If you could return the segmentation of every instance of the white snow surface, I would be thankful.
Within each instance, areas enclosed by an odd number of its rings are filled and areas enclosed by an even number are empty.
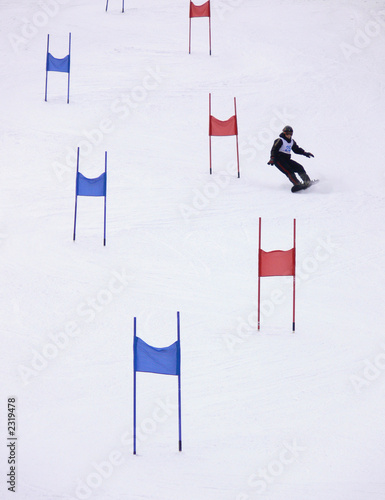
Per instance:
[[[44,500],[384,500],[385,429],[384,246],[385,181],[383,159],[385,92],[385,10],[381,0],[212,0],[212,56],[208,55],[208,19],[192,19],[192,53],[188,55],[188,0],[126,0],[123,14],[120,0],[110,0],[108,13],[103,0],[0,0],[1,206],[0,234],[1,298],[1,498],[8,498],[7,397],[17,399],[17,500]],[[138,373],[138,455],[132,454],[133,370],[132,348],[133,318],[137,318],[138,336],[153,346],[166,346],[175,341],[177,310],[181,319],[183,452],[178,452],[177,377]],[[262,220],[262,249],[290,249],[293,244],[293,218],[297,224],[296,332],[292,333],[292,279],[287,276],[261,279],[262,318],[260,332],[256,326],[259,216]],[[316,156],[312,159],[294,156],[319,183],[306,191],[292,195],[289,182],[275,167],[267,166],[271,145],[286,123],[293,126],[296,143]],[[103,198],[79,197],[76,242],[72,240],[77,146],[80,150],[80,172],[92,178],[103,172],[105,150],[108,154],[107,216],[107,245],[103,247]],[[241,176],[237,179],[235,137],[213,137],[213,174],[209,175],[208,94],[212,93],[212,114],[222,121],[232,116],[237,98]],[[50,33],[50,53],[59,59],[68,53],[68,33],[72,33],[70,104],[66,103],[67,73],[48,73],[48,102],[44,101],[46,42]]]

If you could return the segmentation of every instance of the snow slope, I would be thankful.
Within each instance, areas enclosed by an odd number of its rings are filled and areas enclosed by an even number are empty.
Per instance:
[[[21,500],[85,499],[112,500],[380,500],[385,499],[383,401],[385,378],[385,341],[383,331],[385,177],[382,166],[385,13],[382,2],[374,0],[212,0],[212,57],[208,55],[207,19],[192,20],[192,54],[188,55],[188,0],[126,0],[123,15],[120,0],[110,0],[107,14],[102,0],[2,0],[0,22],[1,176],[2,182],[0,238],[2,348],[1,352],[2,402],[1,498],[12,497],[7,490],[6,401],[12,395],[17,397],[17,498]],[[138,456],[132,456],[132,323],[137,316],[138,335],[153,346],[167,346],[176,339],[176,311],[181,314],[183,453],[177,451],[176,378],[138,373]],[[256,329],[258,217],[262,219],[262,247],[267,250],[291,248],[293,217],[297,220],[297,288],[296,333],[291,333],[291,279],[271,278],[262,280],[262,323],[260,333]],[[288,122],[299,145],[316,155],[314,159],[299,158],[312,178],[320,178],[320,184],[293,196],[288,181],[277,170],[266,165],[273,140]],[[102,244],[103,200],[79,197],[76,243],[72,239],[77,146],[80,150],[80,171],[92,178],[104,171],[104,151],[108,151],[107,247]],[[235,138],[213,138],[213,176],[209,176],[208,137],[208,94],[212,92],[212,114],[223,121],[233,113],[233,97],[237,98],[241,178],[235,176]],[[65,74],[49,73],[48,102],[44,102],[46,40],[50,33],[50,52],[57,58],[68,54],[68,32],[72,34],[70,104],[66,104],[67,79]]]

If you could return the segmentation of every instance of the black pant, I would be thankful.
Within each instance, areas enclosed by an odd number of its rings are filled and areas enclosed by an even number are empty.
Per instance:
[[[275,161],[275,165],[281,172],[285,174],[294,185],[300,184],[300,182],[294,173],[298,173],[302,180],[307,180],[309,179],[303,166],[295,161],[289,158],[285,158],[284,156],[280,155]]]

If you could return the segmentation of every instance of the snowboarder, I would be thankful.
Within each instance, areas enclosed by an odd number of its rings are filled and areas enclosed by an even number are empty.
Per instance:
[[[293,133],[293,128],[287,125],[283,128],[282,132],[274,142],[271,152],[271,156],[268,162],[269,165],[275,165],[280,171],[286,175],[293,185],[292,191],[301,188],[305,188],[311,185],[312,181],[307,174],[303,166],[291,159],[291,151],[297,154],[305,156],[309,158],[315,156],[311,153],[306,151],[299,147],[292,137]],[[299,175],[303,182],[300,181],[295,174]]]

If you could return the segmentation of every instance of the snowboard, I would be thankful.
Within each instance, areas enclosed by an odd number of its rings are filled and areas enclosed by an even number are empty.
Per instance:
[[[319,179],[313,179],[315,180],[311,180],[310,184],[306,185],[302,183],[297,185],[292,186],[291,190],[293,193],[296,192],[307,189],[313,185],[319,182]]]

